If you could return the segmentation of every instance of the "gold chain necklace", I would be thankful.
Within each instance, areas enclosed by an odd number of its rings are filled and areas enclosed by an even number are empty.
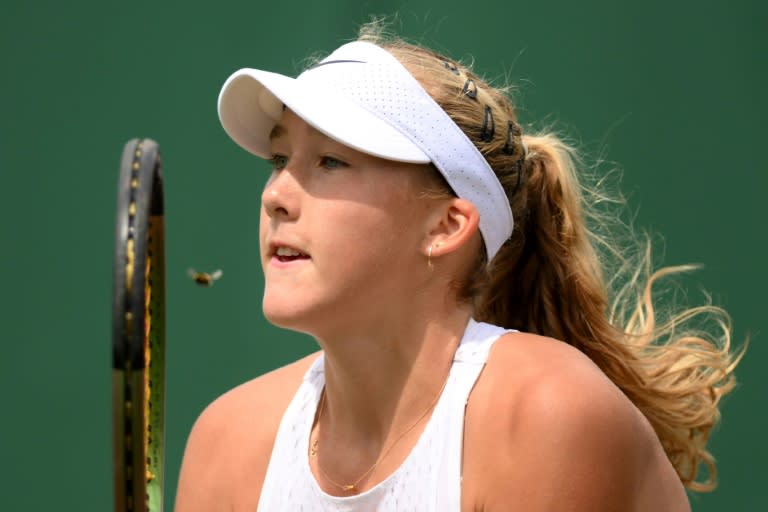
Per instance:
[[[437,395],[416,421],[396,437],[394,441],[388,446],[376,460],[360,477],[350,484],[341,484],[333,480],[323,469],[318,458],[316,462],[317,468],[326,480],[344,492],[357,491],[357,485],[367,477],[380,463],[389,453],[398,442],[408,433],[413,430],[437,403],[447,383],[446,379]],[[323,390],[320,401],[319,409],[316,422],[318,426],[325,406],[325,388]],[[317,457],[319,440],[319,433],[317,433],[310,449],[310,456]]]

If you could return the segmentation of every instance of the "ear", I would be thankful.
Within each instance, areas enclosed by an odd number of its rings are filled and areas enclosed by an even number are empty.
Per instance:
[[[451,198],[434,211],[434,216],[430,219],[431,225],[423,249],[425,255],[431,254],[432,258],[443,255],[453,253],[470,244],[479,228],[479,214],[476,207],[469,201],[459,198]]]

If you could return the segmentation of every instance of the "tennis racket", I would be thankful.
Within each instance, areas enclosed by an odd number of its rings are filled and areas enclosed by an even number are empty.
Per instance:
[[[113,390],[113,451],[115,512],[161,512],[163,507],[164,467],[165,366],[164,245],[163,189],[160,157],[157,143],[149,139],[133,139],[124,146],[120,169],[117,202],[113,282],[112,382]]]

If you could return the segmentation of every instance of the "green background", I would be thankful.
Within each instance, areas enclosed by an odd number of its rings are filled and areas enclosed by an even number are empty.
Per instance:
[[[194,2],[26,1],[5,1],[0,16],[0,268],[3,274],[0,314],[0,394],[0,510],[107,510],[111,509],[110,366],[111,265],[117,168],[123,142],[138,135],[159,140],[166,165],[168,325],[168,509],[172,503],[183,446],[192,422],[208,402],[229,388],[314,348],[311,340],[270,328],[260,313],[261,280],[256,236],[260,192],[266,167],[235,146],[219,126],[214,105],[221,84],[232,71],[246,65],[295,74],[308,54],[328,51],[352,36],[369,14],[399,13],[398,31],[460,58],[476,58],[476,69],[490,78],[509,76],[518,86],[523,124],[554,122],[590,152],[620,165],[637,225],[664,236],[663,264],[702,262],[706,266],[690,280],[693,302],[704,288],[733,314],[737,340],[751,334],[753,343],[739,373],[740,387],[724,404],[724,418],[710,445],[719,461],[720,486],[715,493],[692,498],[695,511],[762,509],[768,492],[767,397],[763,366],[768,357],[763,326],[767,309],[765,260],[768,243],[765,164],[767,4],[756,1],[538,1],[305,1]],[[187,267],[224,270],[224,277],[211,289],[197,288],[186,276]]]

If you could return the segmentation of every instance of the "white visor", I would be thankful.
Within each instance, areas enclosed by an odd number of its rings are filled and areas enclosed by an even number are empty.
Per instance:
[[[322,61],[295,78],[256,69],[241,69],[229,77],[223,86],[218,99],[218,113],[224,129],[235,142],[250,152],[263,158],[271,158],[270,133],[286,107],[323,134],[353,149],[385,159],[413,163],[433,163],[457,195],[472,202],[480,213],[480,229],[490,261],[505,241],[511,236],[513,224],[512,214],[506,194],[491,168],[476,147],[394,56],[374,44],[359,41],[344,45]]]

